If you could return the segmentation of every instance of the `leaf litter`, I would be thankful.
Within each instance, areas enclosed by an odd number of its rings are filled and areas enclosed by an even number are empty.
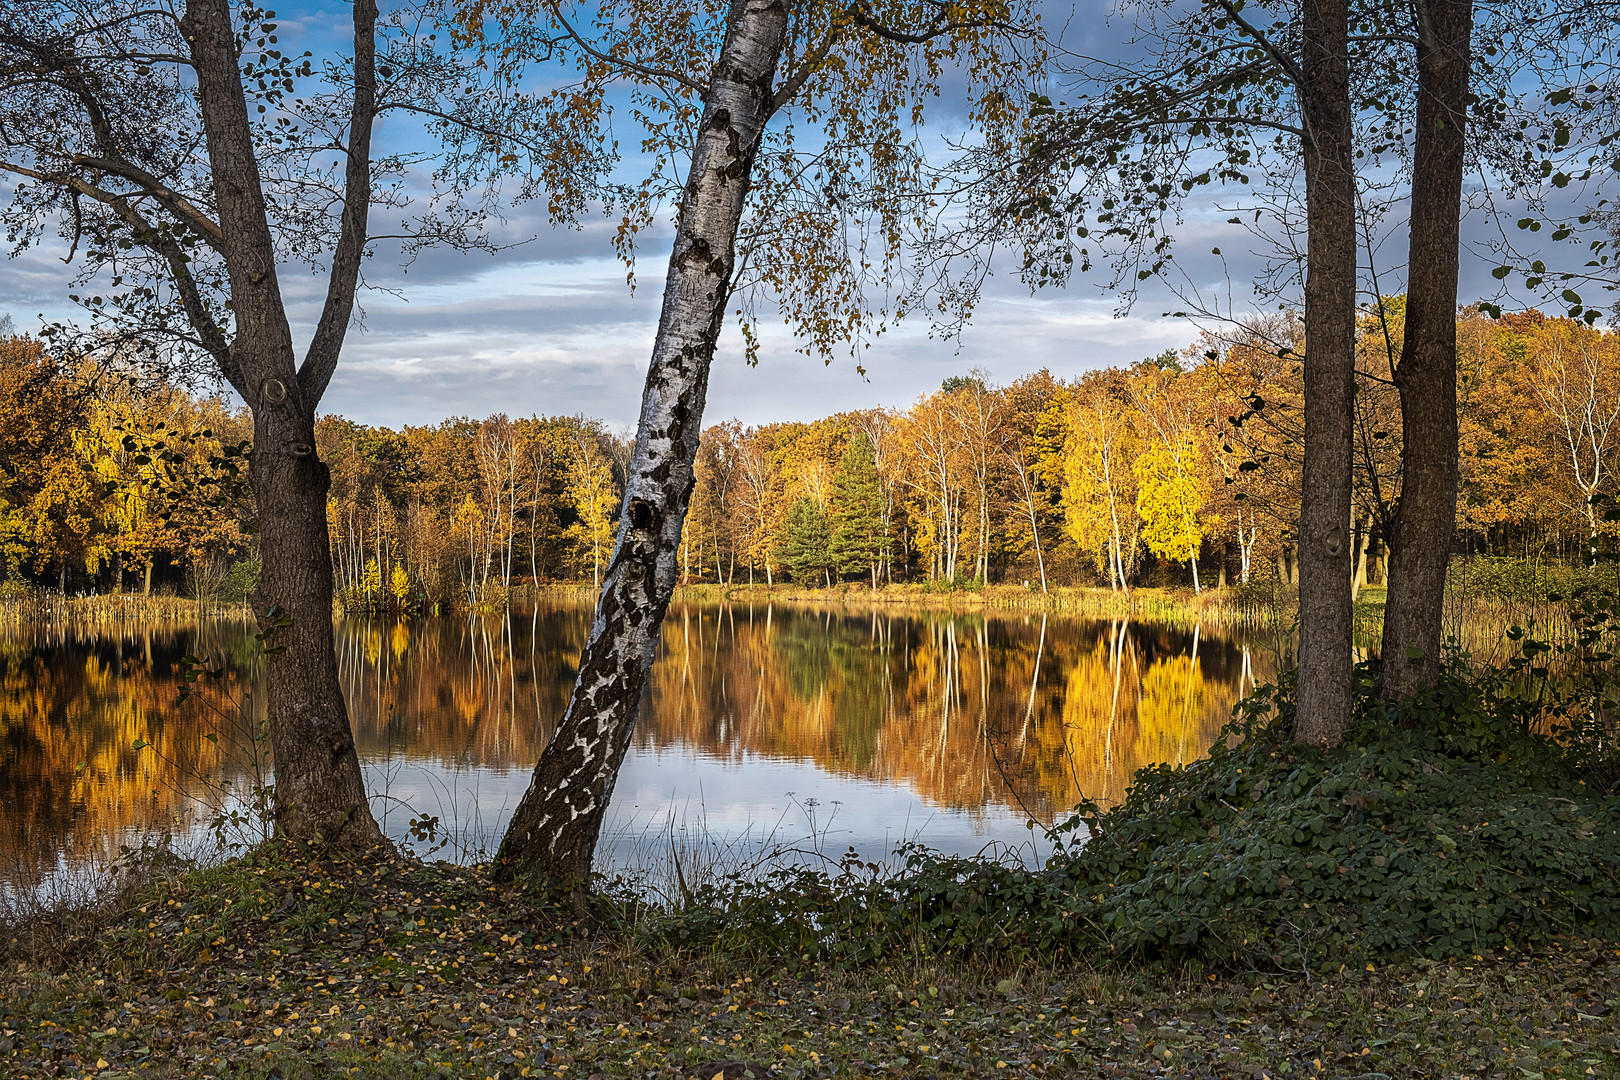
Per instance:
[[[995,968],[984,962],[923,961],[842,969],[820,964],[769,967],[724,954],[638,946],[633,932],[607,931],[530,895],[492,885],[478,868],[394,861],[366,864],[291,861],[263,854],[152,883],[94,919],[17,927],[0,972],[0,1076],[33,1078],[216,1077],[298,1080],[333,1077],[644,1078],[989,1077],[1336,1078],[1340,1080],[1438,1076],[1499,1080],[1620,1075],[1614,1012],[1620,992],[1620,952],[1611,943],[1568,940],[1537,949],[1319,973],[1035,965]]]

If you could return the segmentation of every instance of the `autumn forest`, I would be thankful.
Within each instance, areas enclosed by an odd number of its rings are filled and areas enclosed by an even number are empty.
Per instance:
[[[1198,589],[1293,577],[1299,494],[1301,337],[1299,319],[1282,314],[1121,369],[1096,370],[1067,383],[1042,370],[999,387],[982,371],[957,377],[907,407],[837,414],[811,423],[715,424],[702,433],[692,505],[679,556],[683,582],[828,584],[918,582],[947,587],[999,581],[1128,589],[1141,583]],[[250,450],[248,419],[220,399],[54,365],[27,338],[6,343],[0,381],[7,472],[0,501],[0,548],[8,581],[64,584],[79,592],[161,590],[213,596],[250,587],[254,571],[252,505],[237,475]],[[598,578],[614,539],[629,441],[589,417],[495,417],[389,430],[324,416],[315,427],[321,456],[333,469],[328,519],[340,601],[354,611],[504,605],[517,585]],[[1472,553],[1577,560],[1612,523],[1620,455],[1620,334],[1533,311],[1493,318],[1469,310],[1458,322],[1460,457],[1459,544]],[[1403,298],[1361,314],[1357,358],[1354,588],[1380,583],[1385,526],[1399,493],[1400,427],[1389,364],[1400,348]]]
[[[1620,27],[1614,0],[287,0],[280,14],[254,0],[0,0],[0,927],[0,1076],[664,1080],[1552,1077],[1620,1076],[1620,345]]]

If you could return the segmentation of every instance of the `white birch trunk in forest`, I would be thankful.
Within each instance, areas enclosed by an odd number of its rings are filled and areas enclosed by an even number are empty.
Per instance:
[[[675,585],[680,536],[692,488],[709,372],[730,295],[736,239],[762,131],[770,113],[773,82],[787,26],[788,6],[781,0],[735,0],[729,16],[725,39],[710,77],[678,220],[655,344],[644,391],[638,434],[628,472],[621,520],[572,696],[495,858],[498,878],[534,871],[582,885],[588,876],[600,828],[655,654],[661,622]]]

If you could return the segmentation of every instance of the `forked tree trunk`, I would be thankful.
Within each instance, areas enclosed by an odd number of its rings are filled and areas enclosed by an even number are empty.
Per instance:
[[[332,623],[332,572],[326,514],[329,470],[315,455],[314,409],[330,378],[350,316],[358,269],[365,244],[365,214],[369,201],[370,129],[374,98],[374,2],[361,0],[354,4],[356,95],[341,238],[334,253],[328,296],[303,370],[298,370],[276,271],[276,258],[241,78],[229,0],[189,0],[182,26],[192,52],[236,324],[236,337],[220,365],[253,411],[254,434],[249,474],[261,530],[262,571],[253,606],[265,639],[268,726],[275,769],[274,815],[277,835],[294,840],[364,849],[383,840],[369,808],[337,670]]]
[[[734,0],[720,53],[712,72],[681,206],[618,533],[571,698],[497,852],[495,874],[500,878],[539,873],[576,886],[587,881],[601,825],[631,734],[675,581],[681,532],[691,493],[709,372],[730,292],[736,239],[762,130],[769,115],[772,86],[789,12],[783,0]]]
[[[1445,577],[1453,538],[1458,477],[1458,434],[1456,377],[1456,313],[1458,294],[1461,194],[1470,72],[1472,0],[1414,0],[1419,13],[1418,82],[1406,324],[1400,360],[1395,376],[1402,407],[1403,446],[1402,489],[1388,541],[1388,593],[1382,637],[1380,691],[1385,700],[1398,700],[1438,681]]]
[[[1305,130],[1303,157],[1307,189],[1307,260],[1305,285],[1304,452],[1299,539],[1299,665],[1295,740],[1308,744],[1336,745],[1348,725],[1352,685],[1352,607],[1350,595],[1350,508],[1352,495],[1356,272],[1355,185],[1348,64],[1349,0],[1304,0],[1302,30],[1301,109]]]

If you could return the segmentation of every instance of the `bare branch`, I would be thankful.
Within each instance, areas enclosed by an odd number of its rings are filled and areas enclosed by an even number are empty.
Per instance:
[[[87,155],[75,155],[72,159],[74,164],[100,171],[114,174],[139,185],[148,194],[197,231],[217,250],[221,250],[223,234],[219,226],[188,199],[176,192],[150,173],[119,157],[98,157]]]
[[[638,73],[656,81],[669,80],[685,86],[700,96],[708,92],[706,85],[682,73],[602,53],[574,29],[557,8],[551,7],[550,12],[578,48],[596,60],[614,67]]]
[[[367,243],[368,214],[372,196],[371,145],[377,94],[375,44],[375,28],[378,15],[376,0],[355,0],[353,9],[354,89],[349,129],[345,189],[340,232],[328,279],[328,290],[320,319],[297,377],[309,409],[313,410],[331,380],[353,311],[360,266]]]

